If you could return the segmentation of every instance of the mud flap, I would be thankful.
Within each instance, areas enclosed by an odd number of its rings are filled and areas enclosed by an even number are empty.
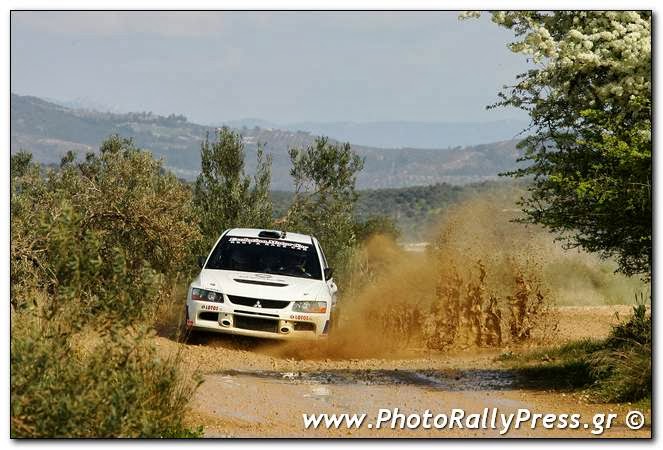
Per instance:
[[[190,319],[187,305],[185,305],[185,311],[186,325],[187,329],[191,329],[193,325],[193,321]]]

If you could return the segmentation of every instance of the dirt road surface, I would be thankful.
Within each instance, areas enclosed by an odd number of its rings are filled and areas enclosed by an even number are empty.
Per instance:
[[[546,389],[508,370],[496,357],[505,350],[468,350],[449,353],[412,350],[402,355],[382,355],[378,358],[328,358],[323,354],[292,351],[284,344],[219,335],[205,334],[186,344],[178,344],[166,338],[157,338],[159,347],[166,352],[182,348],[186,368],[200,370],[205,380],[195,394],[186,421],[191,425],[204,425],[205,437],[327,437],[344,438],[367,437],[400,438],[491,437],[566,437],[581,438],[604,437],[651,437],[650,411],[645,411],[646,425],[635,432],[624,425],[626,413],[635,408],[627,404],[591,404],[583,394]],[[539,424],[534,430],[527,425],[500,436],[499,429],[390,429],[387,422],[381,429],[369,428],[381,408],[398,410],[405,414],[426,412],[451,414],[452,409],[463,409],[466,415],[483,412],[485,408],[498,408],[499,413],[515,413],[523,407],[533,413],[581,414],[581,428],[574,430],[546,429]],[[568,307],[559,309],[560,326],[555,341],[560,342],[581,338],[606,336],[612,324],[627,316],[632,308],[628,306]],[[369,416],[361,428],[304,428],[302,414],[365,414]],[[592,434],[594,415],[598,413],[617,414],[612,427],[600,434]]]

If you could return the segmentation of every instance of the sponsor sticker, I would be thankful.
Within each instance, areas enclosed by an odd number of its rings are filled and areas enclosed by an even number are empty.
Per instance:
[[[308,250],[308,245],[292,242],[276,240],[244,237],[243,238],[237,237],[230,237],[228,242],[235,244],[249,244],[265,246],[285,248],[289,248],[297,250],[304,251]]]
[[[311,320],[311,317],[306,315],[295,314],[291,314],[293,315],[290,315],[290,319],[299,320]]]

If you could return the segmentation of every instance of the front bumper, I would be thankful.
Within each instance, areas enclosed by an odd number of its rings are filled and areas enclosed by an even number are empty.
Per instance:
[[[186,307],[186,314],[187,326],[194,329],[271,339],[295,340],[304,339],[317,339],[326,337],[329,327],[329,313],[312,313],[308,314],[291,312],[291,305],[283,309],[256,308],[231,304],[224,295],[225,299],[224,303],[217,303],[201,301],[192,301],[189,297]]]

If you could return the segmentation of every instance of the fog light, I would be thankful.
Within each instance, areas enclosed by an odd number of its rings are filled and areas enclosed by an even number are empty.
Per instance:
[[[294,303],[293,308],[292,307],[293,312],[312,313],[325,313],[327,309],[327,303],[322,301],[298,301]]]

